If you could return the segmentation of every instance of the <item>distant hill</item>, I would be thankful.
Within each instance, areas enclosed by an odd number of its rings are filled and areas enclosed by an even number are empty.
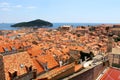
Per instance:
[[[35,20],[27,22],[23,22],[11,25],[11,27],[42,27],[40,28],[45,27],[52,27],[53,25],[53,24],[47,21],[42,20],[38,19],[36,20]]]

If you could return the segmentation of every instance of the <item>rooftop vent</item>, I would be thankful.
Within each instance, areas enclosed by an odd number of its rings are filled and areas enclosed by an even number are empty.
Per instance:
[[[24,68],[24,65],[22,64],[19,65],[21,66],[19,67]]]

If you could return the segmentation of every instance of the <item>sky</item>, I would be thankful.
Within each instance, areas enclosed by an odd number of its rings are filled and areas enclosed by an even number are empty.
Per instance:
[[[120,23],[120,0],[0,0],[0,23],[13,23],[29,21],[37,19],[40,19],[45,20],[51,22],[55,22],[53,23],[59,22],[64,23],[62,22],[79,23]]]

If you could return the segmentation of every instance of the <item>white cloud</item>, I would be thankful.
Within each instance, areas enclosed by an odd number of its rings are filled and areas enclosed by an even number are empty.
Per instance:
[[[0,8],[7,7],[11,6],[10,5],[9,3],[5,2],[1,2],[0,4]]]
[[[0,5],[4,6],[8,6],[10,4],[6,2],[1,2]]]
[[[38,8],[34,6],[33,6],[29,6],[26,8],[31,9]]]
[[[29,9],[33,9],[37,7],[33,6],[25,6],[18,4],[19,5],[14,5],[10,3],[6,2],[0,2],[0,10],[5,11],[9,11],[17,8],[21,9],[19,8],[24,8],[25,10],[25,8]]]
[[[22,8],[24,6],[20,5],[16,5],[15,7],[18,8]]]
[[[10,3],[4,2],[0,2],[0,10],[5,11],[10,11],[11,10],[10,6],[11,8]]]
[[[1,8],[0,10],[5,11],[10,11],[10,9],[8,8]]]

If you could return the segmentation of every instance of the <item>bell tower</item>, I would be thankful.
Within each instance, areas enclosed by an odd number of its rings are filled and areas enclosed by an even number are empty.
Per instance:
[[[107,48],[107,52],[112,52],[112,33],[109,33],[108,35],[108,39]]]

